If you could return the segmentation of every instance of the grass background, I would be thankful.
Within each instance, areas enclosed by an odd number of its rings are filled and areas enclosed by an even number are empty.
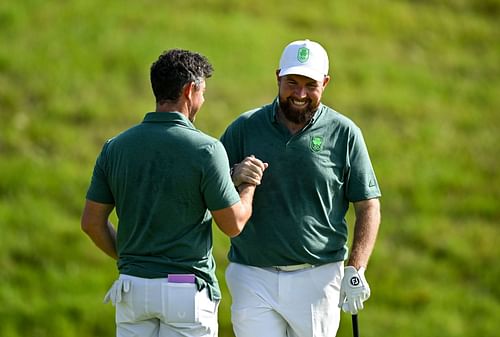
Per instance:
[[[163,50],[178,47],[196,50],[208,56],[216,70],[208,85],[206,102],[197,119],[196,127],[218,138],[230,121],[243,111],[269,102],[278,93],[274,75],[282,48],[292,40],[307,38],[321,42],[330,53],[332,81],[324,95],[324,102],[353,119],[364,132],[383,193],[382,204],[383,219],[378,241],[367,274],[373,293],[359,319],[362,336],[496,336],[500,327],[499,209],[500,187],[498,142],[500,118],[500,0],[408,0],[296,1],[231,0],[183,1],[9,0],[0,2],[0,260],[0,337],[67,337],[114,336],[113,307],[100,303],[103,295],[116,276],[115,263],[98,251],[80,229],[79,220],[94,160],[104,141],[122,130],[141,121],[145,112],[155,109],[149,85],[149,66]],[[220,336],[232,337],[229,315],[230,298],[223,279],[228,240],[214,228],[218,274],[225,294],[220,309]],[[349,316],[343,314],[339,336],[351,336]]]

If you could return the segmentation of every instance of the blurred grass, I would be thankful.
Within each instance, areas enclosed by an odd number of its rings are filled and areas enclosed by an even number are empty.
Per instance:
[[[79,218],[95,157],[105,139],[141,120],[145,112],[155,109],[148,78],[149,67],[162,50],[178,47],[200,51],[212,61],[216,73],[208,82],[207,100],[195,123],[202,131],[217,137],[240,112],[269,102],[276,94],[275,71],[282,48],[291,40],[308,38],[320,41],[330,53],[332,81],[324,97],[324,102],[352,118],[363,130],[382,189],[383,221],[379,238],[367,275],[373,293],[359,319],[362,336],[495,336],[500,326],[500,296],[498,258],[500,180],[498,172],[500,61],[500,0],[352,1],[348,2],[300,1],[153,1],[9,1],[0,2],[0,187],[0,337],[114,336],[113,307],[101,304],[102,297],[116,275],[115,263],[98,251],[79,229]],[[232,336],[229,317],[230,297],[223,281],[228,240],[215,228],[215,254],[224,295],[220,310],[221,336]],[[343,315],[339,336],[351,336],[349,316]]]

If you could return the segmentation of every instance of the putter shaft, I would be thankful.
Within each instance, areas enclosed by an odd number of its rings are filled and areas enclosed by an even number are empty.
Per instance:
[[[359,315],[356,314],[352,315],[352,321],[353,337],[359,337],[358,322],[358,316]]]

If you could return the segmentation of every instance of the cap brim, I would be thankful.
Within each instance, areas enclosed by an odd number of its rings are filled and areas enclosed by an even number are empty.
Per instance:
[[[317,81],[323,81],[325,74],[320,73],[313,70],[309,68],[302,66],[296,66],[294,67],[290,67],[285,69],[281,69],[279,73],[279,76],[292,75],[302,75]]]

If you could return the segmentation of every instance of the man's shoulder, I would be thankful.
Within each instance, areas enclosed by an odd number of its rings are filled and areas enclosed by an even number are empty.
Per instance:
[[[325,123],[329,125],[331,125],[335,124],[340,126],[344,128],[349,128],[349,129],[353,128],[357,129],[358,127],[354,121],[349,117],[348,117],[342,113],[326,105],[322,105],[322,115]]]
[[[244,112],[237,117],[231,125],[236,125],[249,123],[260,122],[260,121],[268,118],[269,114],[272,114],[272,110],[273,104],[268,104],[261,106]]]
[[[213,149],[209,151],[211,152],[214,148],[218,147],[217,146],[220,142],[218,139],[207,134],[202,131],[197,129],[192,129],[187,138],[188,143],[195,148],[202,149]]]

